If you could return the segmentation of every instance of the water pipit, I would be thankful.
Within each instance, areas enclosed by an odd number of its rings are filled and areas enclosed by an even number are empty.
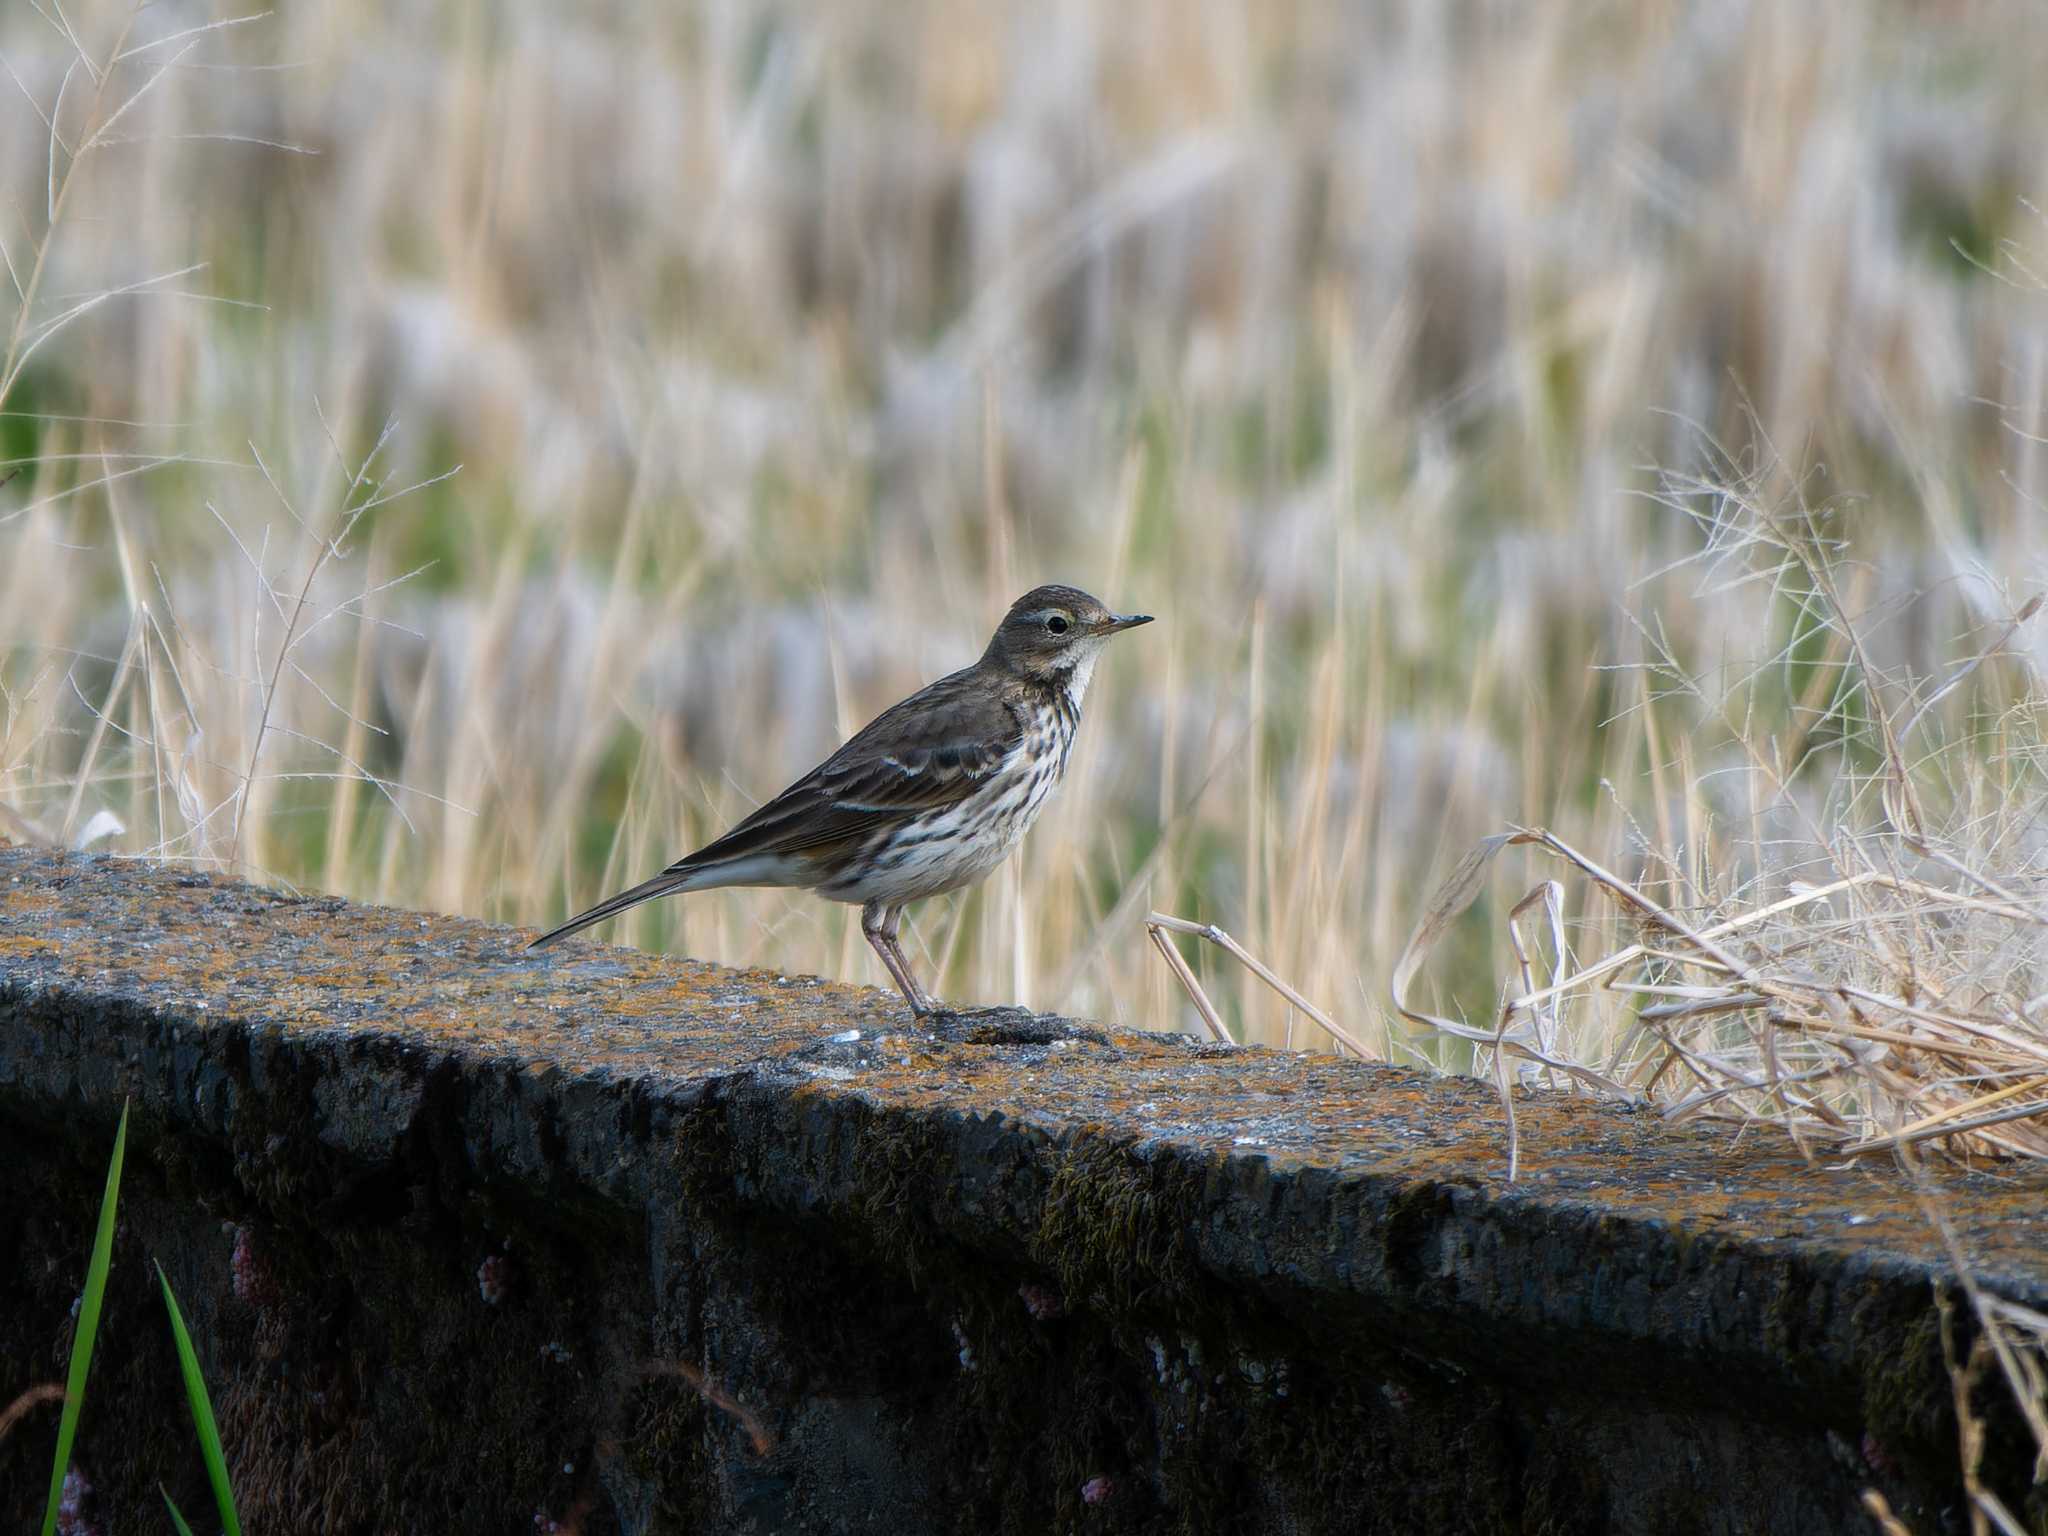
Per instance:
[[[919,1019],[935,1011],[899,943],[899,923],[906,903],[967,887],[983,878],[1015,848],[1065,774],[1093,669],[1111,635],[1150,622],[1150,615],[1115,615],[1095,598],[1071,586],[1047,585],[1031,590],[1013,604],[976,664],[940,679],[884,712],[818,766],[719,838],[653,877],[596,905],[533,942],[537,948],[660,896],[727,887],[796,887],[862,907],[862,931]]]

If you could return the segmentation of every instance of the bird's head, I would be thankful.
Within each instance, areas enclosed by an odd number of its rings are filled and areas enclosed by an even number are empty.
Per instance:
[[[1066,585],[1045,585],[1028,592],[1014,603],[991,639],[983,660],[1020,676],[1049,685],[1063,686],[1077,695],[1085,689],[1096,659],[1113,634],[1151,622],[1151,615],[1117,615],[1088,593]]]

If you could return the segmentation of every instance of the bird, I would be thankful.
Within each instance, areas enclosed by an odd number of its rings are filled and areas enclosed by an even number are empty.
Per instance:
[[[674,894],[733,887],[794,887],[861,908],[861,930],[917,1019],[943,1011],[919,983],[899,940],[901,916],[908,903],[971,886],[999,866],[1031,827],[1067,770],[1084,700],[1101,654],[1114,635],[1153,622],[1152,615],[1112,613],[1100,600],[1071,585],[1036,586],[1012,604],[976,663],[933,682],[880,714],[820,764],[712,842],[534,940],[529,948],[546,946],[647,901]]]

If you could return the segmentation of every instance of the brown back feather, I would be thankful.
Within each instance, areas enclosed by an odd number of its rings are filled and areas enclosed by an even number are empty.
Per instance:
[[[678,871],[756,855],[812,853],[821,857],[888,824],[905,822],[960,803],[984,784],[1025,737],[1028,717],[1020,689],[996,684],[979,665],[943,677],[887,710],[843,744],[830,758],[708,845],[670,866]]]

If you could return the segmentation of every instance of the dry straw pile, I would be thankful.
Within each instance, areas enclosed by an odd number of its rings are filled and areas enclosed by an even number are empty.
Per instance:
[[[1513,1178],[1521,1153],[1509,1067],[1518,1081],[1661,1105],[1666,1116],[1773,1123],[1811,1150],[1842,1158],[1931,1146],[1965,1161],[2048,1157],[2048,792],[2041,779],[2048,694],[2010,645],[2044,605],[2037,592],[1938,679],[1882,670],[1848,598],[1840,506],[1814,509],[1793,488],[1774,506],[1767,474],[1740,480],[1666,477],[1656,499],[1701,524],[1705,590],[1754,583],[1810,620],[1790,738],[1757,729],[1766,674],[1795,669],[1789,650],[1751,661],[1726,683],[1694,673],[1645,627],[1644,708],[1668,691],[1697,706],[1695,734],[1673,763],[1652,763],[1651,790],[1682,802],[1683,832],[1660,807],[1661,843],[1636,829],[1626,876],[1549,830],[1519,827],[1483,838],[1433,897],[1392,971],[1393,1008],[1425,1034],[1469,1043],[1502,1092]],[[1499,854],[1533,848],[1604,902],[1605,917],[1567,922],[1565,882],[1548,877],[1506,908],[1504,925],[1514,964],[1491,1025],[1434,1015],[1413,999],[1429,955],[1484,893]],[[1148,934],[1213,1037],[1232,1039],[1218,1009],[1169,936],[1184,933],[1210,941],[1337,1043],[1363,1055],[1358,1039],[1219,927],[1153,912]],[[1715,739],[1737,757],[1709,781],[1688,771],[1692,748]],[[1962,736],[1940,729],[1975,680]]]
[[[2043,604],[2037,592],[1938,678],[1886,673],[1860,629],[1840,529],[1848,509],[1770,503],[1765,484],[1667,479],[1658,499],[1700,522],[1707,582],[1759,582],[1810,620],[1800,638],[1816,650],[1791,715],[1796,735],[1760,735],[1755,726],[1761,672],[1789,667],[1790,653],[1773,654],[1724,685],[1696,676],[1661,646],[1646,675],[1692,700],[1740,752],[1717,791],[1736,794],[1734,836],[1715,833],[1710,786],[1693,777],[1683,783],[1687,837],[1645,840],[1626,879],[1550,831],[1520,828],[1480,843],[1434,900],[1394,973],[1395,1006],[1411,1020],[1485,1045],[1496,1058],[1530,1062],[1525,1075],[1660,1101],[1674,1120],[1703,1115],[1769,1121],[1840,1156],[1934,1144],[1959,1156],[2048,1158],[2048,801],[2041,779],[2048,694],[2010,645]],[[1430,947],[1479,892],[1485,867],[1507,846],[1531,845],[1598,889],[1634,937],[1587,960],[1566,941],[1558,881],[1545,880],[1507,919],[1518,967],[1491,1031],[1426,1015],[1405,997]],[[1597,1059],[1571,1047],[1589,1037],[1570,1010],[1606,1008],[1615,1018],[1590,1036],[1611,1041]],[[1943,706],[1977,685],[1960,735],[1945,734]]]

